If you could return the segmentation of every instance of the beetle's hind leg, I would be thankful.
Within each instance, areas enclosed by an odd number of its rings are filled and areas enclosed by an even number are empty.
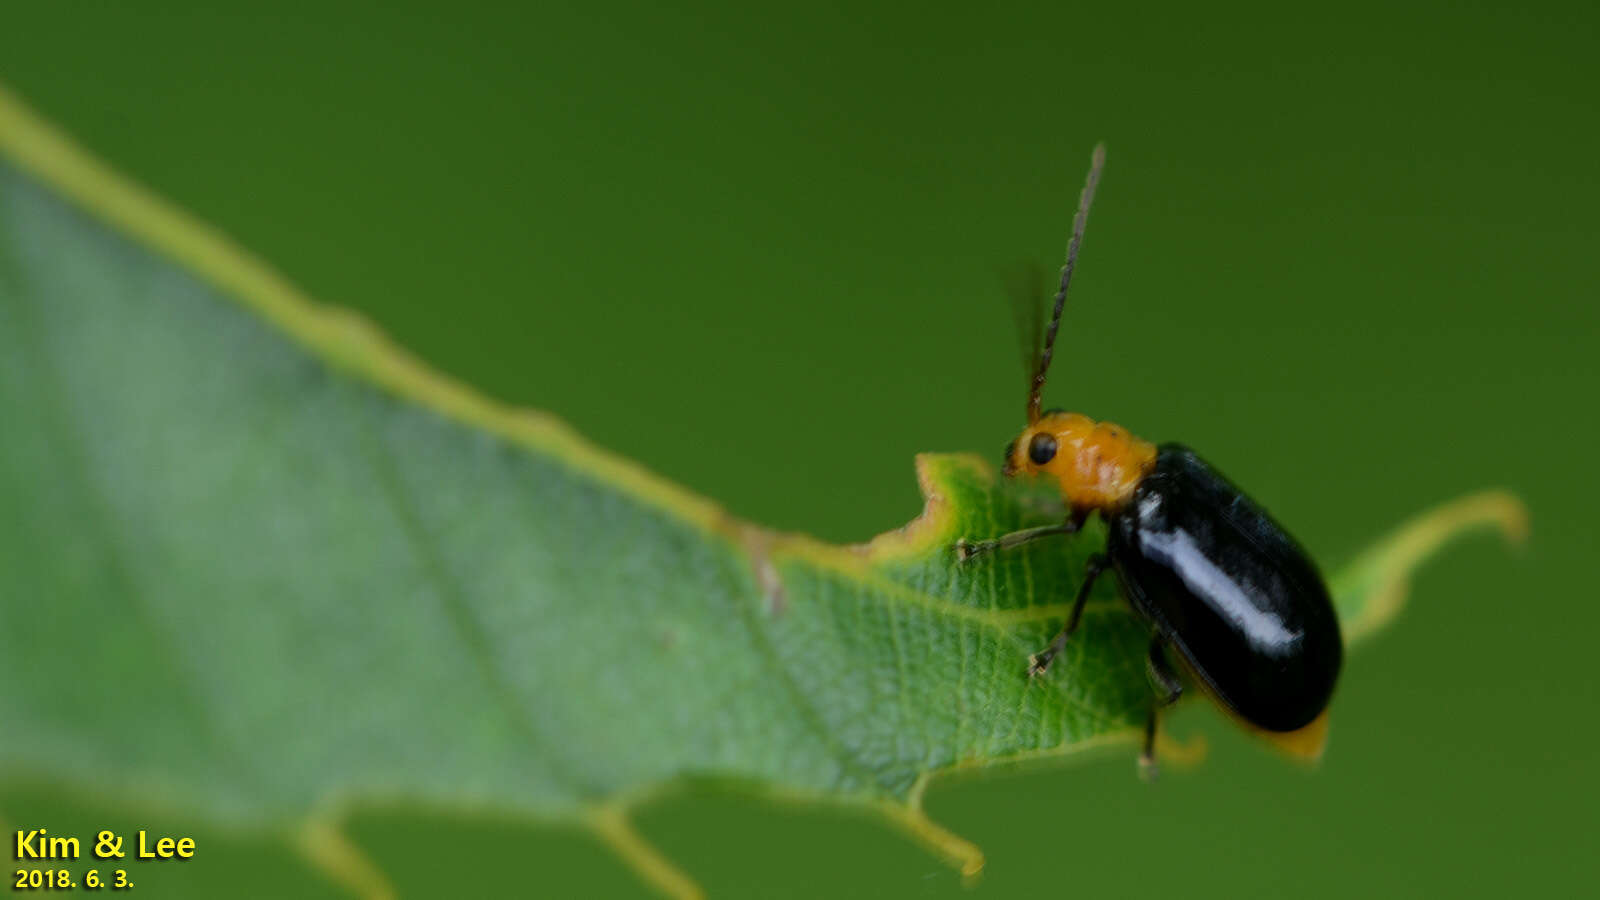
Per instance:
[[[1165,653],[1166,641],[1160,634],[1152,636],[1147,655],[1147,674],[1157,694],[1157,706],[1164,707],[1173,704],[1181,697],[1183,690],[1182,682],[1170,666]]]
[[[1108,566],[1107,558],[1099,553],[1088,557],[1084,579],[1073,602],[1067,623],[1047,648],[1031,656],[1029,660],[1028,671],[1030,677],[1043,674],[1048,668],[1055,656],[1060,653],[1079,624],[1086,601],[1096,580]]]
[[[1159,768],[1155,755],[1155,742],[1158,731],[1158,719],[1160,710],[1174,703],[1181,697],[1183,690],[1182,683],[1168,662],[1165,651],[1166,640],[1159,634],[1152,636],[1147,655],[1147,674],[1157,694],[1150,706],[1146,722],[1143,745],[1139,761],[1140,774],[1145,781],[1153,781],[1158,777]]]

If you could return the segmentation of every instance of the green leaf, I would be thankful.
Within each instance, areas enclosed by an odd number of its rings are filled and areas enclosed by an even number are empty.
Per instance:
[[[1050,640],[1101,529],[958,566],[952,544],[1059,518],[1058,501],[968,455],[925,455],[916,460],[927,507],[911,525],[853,547],[763,529],[586,442],[550,416],[507,408],[423,367],[355,315],[311,303],[256,259],[110,172],[0,92],[0,600],[0,780],[43,779],[228,825],[291,830],[306,860],[369,897],[391,892],[387,880],[339,831],[350,809],[387,801],[568,823],[601,837],[659,889],[689,897],[698,889],[629,826],[629,809],[683,779],[715,778],[802,800],[859,806],[883,814],[972,875],[983,865],[978,849],[924,817],[920,797],[930,778],[955,770],[1053,758],[1136,738],[1150,699],[1142,664],[1147,633],[1104,579],[1070,648],[1045,679],[1024,677],[1026,656]],[[1444,539],[1478,526],[1523,527],[1518,503],[1491,493],[1422,516],[1331,577],[1351,643],[1364,637],[1397,610],[1408,573]]]

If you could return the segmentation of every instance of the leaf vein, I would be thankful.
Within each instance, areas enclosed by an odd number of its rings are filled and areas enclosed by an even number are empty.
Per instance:
[[[360,430],[375,477],[394,518],[413,551],[420,573],[435,587],[431,594],[436,597],[456,636],[460,640],[494,700],[536,757],[548,765],[556,777],[578,787],[591,798],[605,795],[604,786],[581,771],[576,764],[557,753],[549,737],[537,725],[511,683],[496,662],[496,654],[482,622],[467,598],[467,593],[440,554],[400,476],[393,450],[375,433],[375,425],[369,415]]]

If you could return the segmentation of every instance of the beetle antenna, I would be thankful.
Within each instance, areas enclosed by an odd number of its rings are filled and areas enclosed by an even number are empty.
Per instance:
[[[1054,298],[1053,312],[1047,328],[1037,370],[1033,377],[1027,408],[1029,423],[1036,422],[1040,416],[1042,393],[1064,307],[1066,296],[1075,267],[1077,255],[1081,244],[1094,194],[1104,166],[1105,158],[1105,146],[1103,142],[1096,145],[1093,151],[1091,164],[1075,215],[1065,263],[1061,270],[1060,284]]]

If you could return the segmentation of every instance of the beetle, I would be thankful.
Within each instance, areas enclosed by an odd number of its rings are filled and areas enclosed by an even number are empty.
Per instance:
[[[1156,771],[1154,751],[1158,712],[1180,698],[1184,686],[1167,659],[1170,647],[1206,693],[1236,719],[1290,751],[1315,757],[1325,741],[1327,710],[1343,660],[1341,631],[1324,580],[1306,551],[1263,508],[1188,447],[1178,443],[1152,444],[1115,424],[1060,410],[1041,411],[1041,398],[1067,294],[1105,157],[1104,145],[1097,145],[1080,199],[1049,325],[1042,340],[1024,333],[1025,344],[1033,347],[1025,429],[1005,450],[1004,475],[1053,479],[1068,509],[1065,521],[980,541],[957,541],[957,557],[962,561],[1043,538],[1077,532],[1092,513],[1104,519],[1108,536],[1103,552],[1091,556],[1063,628],[1047,647],[1028,658],[1028,677],[1041,676],[1069,643],[1097,577],[1114,572],[1132,609],[1152,627],[1146,667],[1155,692],[1144,728],[1141,771],[1152,778]]]

